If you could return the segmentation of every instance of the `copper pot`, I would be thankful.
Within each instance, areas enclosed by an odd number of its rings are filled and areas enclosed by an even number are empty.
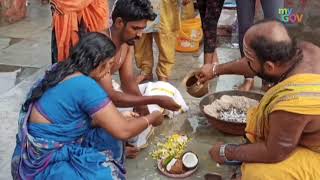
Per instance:
[[[196,73],[192,73],[187,79],[186,81],[186,85],[187,91],[191,96],[196,97],[198,98],[203,96],[207,94],[209,90],[209,85],[208,81],[203,84],[198,83],[198,80],[195,74]]]

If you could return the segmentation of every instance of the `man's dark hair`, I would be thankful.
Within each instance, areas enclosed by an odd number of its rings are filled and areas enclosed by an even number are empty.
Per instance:
[[[112,19],[115,23],[116,18],[121,17],[125,22],[134,21],[144,20],[144,19],[152,21],[156,18],[156,14],[153,11],[152,5],[151,4],[149,0],[117,0],[114,9],[112,13]]]
[[[280,63],[285,63],[290,61],[294,61],[298,59],[302,59],[302,51],[298,46],[298,44],[295,38],[290,38],[289,40],[277,41],[274,40],[266,35],[258,35],[251,41],[249,46],[253,49],[258,59],[263,62],[268,61]],[[259,24],[266,23],[276,20],[265,20],[255,23],[255,25]],[[281,22],[277,21],[278,25],[282,26],[286,31],[289,37],[290,37],[288,32],[284,25]]]

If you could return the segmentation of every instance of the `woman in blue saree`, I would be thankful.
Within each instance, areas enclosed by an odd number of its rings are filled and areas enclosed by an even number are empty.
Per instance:
[[[100,33],[87,33],[73,50],[68,60],[54,65],[31,89],[23,106],[20,113],[16,147],[12,159],[12,173],[13,179],[57,179],[61,180],[80,179],[126,179],[124,163],[124,142],[140,133],[150,125],[156,126],[162,124],[163,118],[160,112],[155,112],[143,117],[139,117],[135,114],[129,114],[125,116],[119,112],[110,100],[107,93],[95,82],[102,79],[111,81],[110,69],[114,63],[112,57],[115,52],[115,46],[108,37]]]

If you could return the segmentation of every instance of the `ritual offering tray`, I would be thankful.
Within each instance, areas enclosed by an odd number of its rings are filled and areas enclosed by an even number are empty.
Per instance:
[[[228,134],[237,135],[245,135],[246,119],[247,111],[251,108],[257,106],[259,102],[263,95],[258,93],[238,91],[232,90],[234,91],[224,91],[210,94],[203,98],[200,102],[200,108],[201,112],[205,115],[209,122],[212,126],[220,131]]]
[[[187,136],[175,134],[166,138],[166,143],[158,143],[155,150],[152,152],[152,156],[157,162],[157,167],[161,173],[168,177],[175,178],[184,178],[189,176],[193,174],[197,170],[199,162],[197,155],[193,152],[185,150],[188,142],[190,140]]]

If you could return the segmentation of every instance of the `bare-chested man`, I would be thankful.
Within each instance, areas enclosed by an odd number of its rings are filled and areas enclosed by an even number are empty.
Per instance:
[[[103,78],[101,82],[104,88],[109,94],[112,100],[116,105],[118,107],[137,107],[138,112],[142,113],[146,113],[144,105],[151,104],[157,104],[166,109],[177,110],[181,107],[172,100],[172,99],[165,96],[153,96],[143,97],[140,92],[133,71],[133,47],[135,40],[140,38],[148,20],[153,20],[157,16],[153,13],[151,3],[147,0],[117,0],[112,15],[113,25],[108,29],[107,34],[112,40],[116,46],[117,50],[115,57],[115,62],[111,73],[113,74],[118,71],[120,76],[121,83],[121,87],[124,93],[118,92],[113,90],[112,85],[108,82],[103,82]]]
[[[175,111],[180,109],[180,106],[172,99],[166,96],[142,96],[139,90],[133,70],[134,45],[135,41],[141,37],[142,33],[146,26],[148,20],[153,20],[156,16],[152,9],[151,3],[147,0],[117,0],[112,12],[112,19],[113,23],[106,33],[112,40],[116,46],[117,52],[114,58],[114,64],[111,71],[112,74],[119,71],[122,92],[114,90],[112,84],[109,79],[103,78],[100,80],[100,84],[108,93],[114,104],[118,107],[135,107],[135,109],[140,115],[144,115],[148,113],[147,107],[144,105],[151,104],[157,104],[163,108]],[[137,149],[129,148],[128,157],[134,157],[138,153]]]
[[[246,132],[246,136],[251,143],[245,144],[228,144],[218,143],[213,146],[210,151],[210,156],[217,162],[222,164],[236,161],[243,162],[241,171],[242,173],[242,179],[266,180],[287,179],[285,180],[302,179],[320,179],[320,173],[318,169],[320,165],[320,53],[320,48],[311,43],[304,42],[298,43],[290,37],[286,29],[280,22],[272,21],[264,21],[259,22],[249,29],[244,38],[244,49],[245,57],[241,60],[219,65],[213,70],[213,66],[208,64],[204,66],[198,75],[201,83],[223,74],[256,75],[267,81],[274,83],[274,86],[266,92],[258,107],[248,112]]]

